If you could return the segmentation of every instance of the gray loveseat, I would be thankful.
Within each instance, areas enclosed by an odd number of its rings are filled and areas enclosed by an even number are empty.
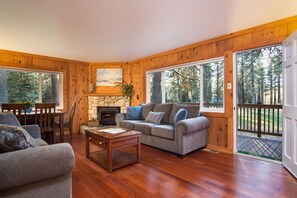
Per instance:
[[[75,158],[72,147],[68,143],[64,143],[52,145],[49,145],[40,138],[40,130],[38,125],[29,125],[25,126],[21,126],[36,140],[37,147],[21,150],[3,153],[0,153],[0,197],[26,197],[30,198],[57,197],[72,197],[72,172],[75,162]],[[5,124],[17,126],[19,125],[17,118],[12,114],[0,114],[0,124]]]
[[[126,114],[121,113],[116,115],[116,122],[118,127],[121,127],[142,132],[141,143],[175,153],[182,157],[186,154],[197,149],[201,148],[206,147],[208,140],[208,129],[210,125],[209,119],[204,116],[199,116],[199,106],[188,104],[188,105],[173,103],[175,104],[150,104],[142,105],[141,116],[139,120],[126,120]],[[157,112],[163,112],[165,113],[162,120],[160,124],[145,122],[146,117],[150,111]],[[180,108],[187,110],[188,114],[187,119],[179,121],[174,125],[174,117]]]

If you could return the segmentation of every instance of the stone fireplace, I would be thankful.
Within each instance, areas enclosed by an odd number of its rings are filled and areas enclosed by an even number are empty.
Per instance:
[[[119,108],[121,113],[126,113],[126,110],[130,103],[129,100],[130,100],[129,97],[121,96],[88,96],[88,119],[89,121],[98,119],[97,108],[98,107],[117,107]]]

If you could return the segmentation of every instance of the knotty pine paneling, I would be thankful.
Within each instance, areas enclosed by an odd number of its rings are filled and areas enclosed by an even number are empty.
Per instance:
[[[212,131],[212,133],[209,133],[208,139],[208,143],[212,145],[214,145],[227,148],[226,147],[228,146],[228,122],[227,118],[221,117],[216,117],[208,116],[208,117],[210,120],[211,124],[209,130],[210,131]]]
[[[74,121],[74,133],[79,133],[79,125],[87,122],[86,99],[83,95],[86,93],[88,85],[88,63],[57,58],[50,57],[30,54],[18,52],[9,51],[5,50],[0,50],[0,66],[4,66],[8,67],[19,68],[53,71],[63,72],[64,75],[63,84],[64,102],[65,120],[68,120],[70,111],[73,103],[76,102],[77,104]]]
[[[136,90],[134,91],[140,98],[132,97],[132,105],[138,105],[138,104],[146,101],[146,90],[145,86],[146,82],[145,75],[146,71],[180,64],[224,56],[225,62],[225,86],[225,113],[205,113],[211,120],[211,126],[209,130],[209,147],[224,151],[233,152],[233,89],[229,90],[227,88],[227,83],[232,83],[232,87],[234,87],[233,76],[233,56],[234,52],[280,43],[290,34],[297,29],[297,16],[293,16],[285,19],[283,19],[237,32],[225,35],[183,47],[158,54],[133,61],[129,62],[132,73],[132,82]]]

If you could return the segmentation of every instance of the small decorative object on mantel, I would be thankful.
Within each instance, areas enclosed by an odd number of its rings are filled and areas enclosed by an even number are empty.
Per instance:
[[[94,93],[94,87],[93,83],[90,83],[90,93]]]
[[[97,121],[97,120],[93,118],[92,120],[88,121],[88,127],[98,127],[99,125],[99,121]]]

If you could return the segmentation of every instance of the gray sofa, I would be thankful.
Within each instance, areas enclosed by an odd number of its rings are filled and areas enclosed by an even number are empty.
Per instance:
[[[208,140],[208,129],[210,125],[209,119],[207,117],[199,115],[199,106],[195,105],[187,104],[189,105],[173,103],[175,104],[150,104],[142,105],[141,116],[139,120],[126,120],[126,114],[120,113],[116,115],[116,123],[118,127],[121,127],[142,132],[141,143],[158,148],[175,153],[181,157],[190,152],[200,148],[206,147]],[[150,111],[157,112],[165,112],[164,116],[160,124],[145,122],[146,117]],[[183,120],[179,121],[174,125],[174,117],[180,108],[187,110],[188,114],[187,118]]]
[[[75,162],[75,158],[73,150],[69,143],[64,143],[52,145],[49,145],[40,138],[40,130],[38,125],[21,126],[35,139],[37,146],[32,148],[4,153],[0,153],[0,197],[26,197],[30,198],[57,197],[72,197],[72,172]],[[0,124],[5,124],[18,126],[19,122],[13,114],[0,114]]]

